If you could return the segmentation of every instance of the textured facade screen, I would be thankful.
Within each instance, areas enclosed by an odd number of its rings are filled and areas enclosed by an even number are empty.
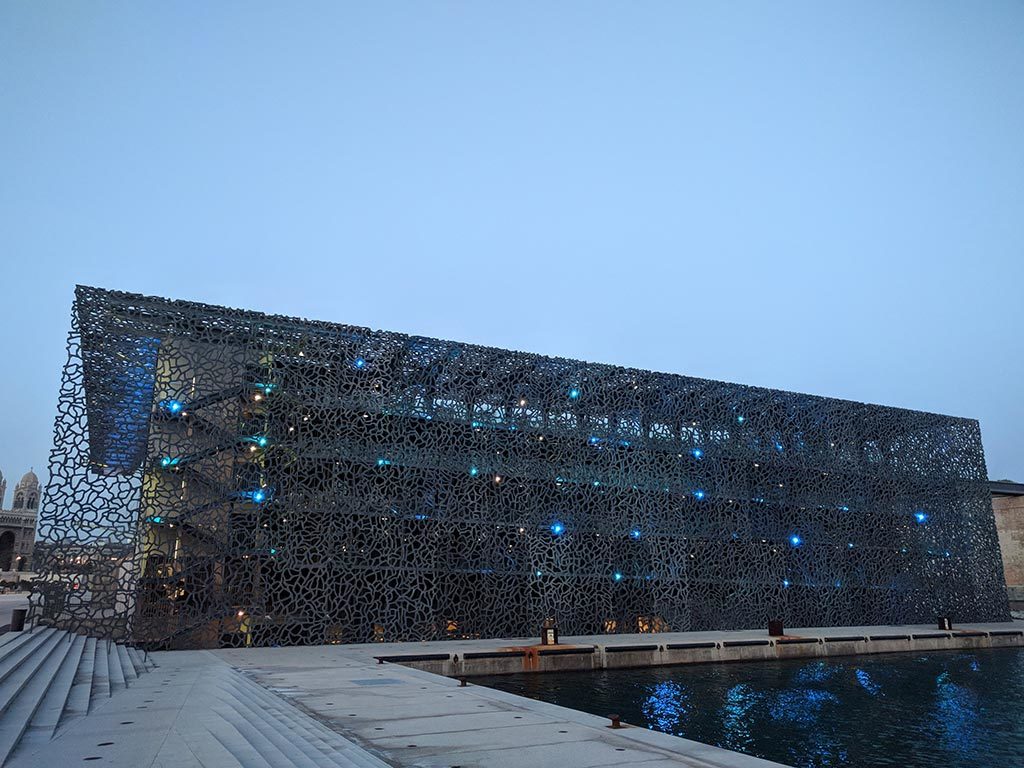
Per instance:
[[[978,424],[965,419],[189,303],[78,287],[37,556],[42,576],[32,606],[44,621],[166,647],[192,647],[533,636],[547,616],[556,617],[563,634],[676,631],[762,626],[772,617],[794,626],[932,622],[938,614],[971,621],[1009,619]]]

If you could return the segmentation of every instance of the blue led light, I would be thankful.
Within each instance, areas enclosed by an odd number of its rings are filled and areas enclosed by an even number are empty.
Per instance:
[[[738,415],[737,418],[737,422],[740,424],[744,423],[745,419],[746,418],[742,415]]]
[[[423,513],[419,513],[414,515],[414,519],[418,521],[423,521],[428,519],[428,515]]]
[[[256,439],[257,446],[262,447],[266,447],[269,442],[265,436],[261,436]]]
[[[258,504],[263,502],[267,499],[266,492],[262,489],[258,489],[252,493],[252,498],[254,502]]]
[[[591,445],[595,445],[599,443],[600,443],[600,438],[596,436],[592,436],[589,438],[589,442]]]
[[[562,535],[565,531],[564,524],[558,521],[554,521],[550,526],[550,530],[553,535],[558,536]]]
[[[161,466],[166,467],[168,467],[171,463],[172,459],[169,457],[165,457],[161,459]]]
[[[624,575],[620,572],[615,572],[613,575],[613,579],[617,582],[622,581]]]
[[[926,522],[928,518],[928,514],[923,511],[919,510],[914,513],[914,519],[918,524],[922,524]]]
[[[391,461],[385,458],[379,458],[377,461],[377,466],[381,467],[383,466],[387,466],[391,465]]]
[[[164,406],[168,412],[175,415],[181,412],[184,406],[182,402],[176,399],[173,399],[165,401]]]
[[[794,534],[789,537],[789,543],[794,547],[799,547],[802,543],[802,538],[798,535]]]
[[[703,458],[704,452],[699,448],[693,448],[691,453],[694,458],[699,460]]]
[[[540,570],[536,570],[535,572],[535,576],[538,578],[540,578],[542,576],[542,572]]]
[[[568,395],[570,399],[578,399],[580,396],[580,390],[577,388],[573,388],[569,390]]]
[[[695,489],[692,494],[697,501],[705,499],[705,491],[699,489]]]
[[[364,369],[367,364],[366,360],[362,357],[357,357],[353,363],[354,367],[358,369]]]
[[[159,516],[155,516],[151,518],[151,522],[156,523],[154,524],[159,524],[163,522],[163,517]]]
[[[788,579],[784,579],[782,583],[782,584],[784,588],[788,588],[790,586],[790,582]]]
[[[630,537],[634,540],[639,540],[642,535],[640,529],[635,528],[630,531]]]
[[[471,477],[476,477],[479,473],[479,469],[475,466],[471,466],[469,470],[469,473]]]
[[[277,553],[277,549],[275,548],[270,548],[270,554],[273,555]]]
[[[848,548],[850,549],[854,548],[854,543],[852,542],[848,542]]]
[[[781,443],[777,442],[774,445],[775,449],[779,452],[780,452],[784,451],[784,447]]]

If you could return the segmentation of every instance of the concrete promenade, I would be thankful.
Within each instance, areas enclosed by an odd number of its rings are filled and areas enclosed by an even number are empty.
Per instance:
[[[170,652],[150,654],[159,667],[58,733],[54,740],[18,751],[9,765],[13,768],[64,768],[92,758],[96,764],[121,768],[154,768],[330,766],[445,768],[480,768],[637,766],[641,768],[769,768],[777,764],[638,727],[612,730],[607,719],[475,685],[398,663],[379,663],[378,657],[437,656],[419,664],[462,665],[466,655],[501,653],[494,660],[522,665],[535,638]],[[843,643],[862,644],[873,652],[1024,646],[1024,620],[1010,623],[958,625],[952,635],[925,626],[788,629],[789,642],[767,644],[765,630],[578,637],[562,638],[562,649],[590,651],[532,657],[562,662],[582,658],[617,665],[631,653],[665,654],[675,650],[727,654],[740,651],[766,659],[793,654],[828,656]],[[610,650],[653,645],[657,650]],[[667,648],[711,643],[713,647]]]

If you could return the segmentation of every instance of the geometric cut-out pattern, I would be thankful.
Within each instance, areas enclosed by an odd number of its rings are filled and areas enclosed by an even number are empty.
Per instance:
[[[197,304],[82,287],[77,288],[36,559],[40,574],[31,609],[43,622],[165,648],[535,636],[546,616],[556,618],[563,634],[672,631],[763,626],[770,617],[797,626],[930,622],[939,614],[970,621],[1009,619],[978,422],[972,420]]]

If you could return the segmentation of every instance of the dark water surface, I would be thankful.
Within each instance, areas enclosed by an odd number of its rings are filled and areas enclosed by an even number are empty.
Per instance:
[[[812,766],[903,767],[972,766],[1024,768],[1024,649],[1003,649],[972,652],[934,652],[926,654],[885,654],[866,657],[699,665],[623,670],[503,676],[476,678],[472,682],[599,715],[620,714],[624,721],[802,768]]]

